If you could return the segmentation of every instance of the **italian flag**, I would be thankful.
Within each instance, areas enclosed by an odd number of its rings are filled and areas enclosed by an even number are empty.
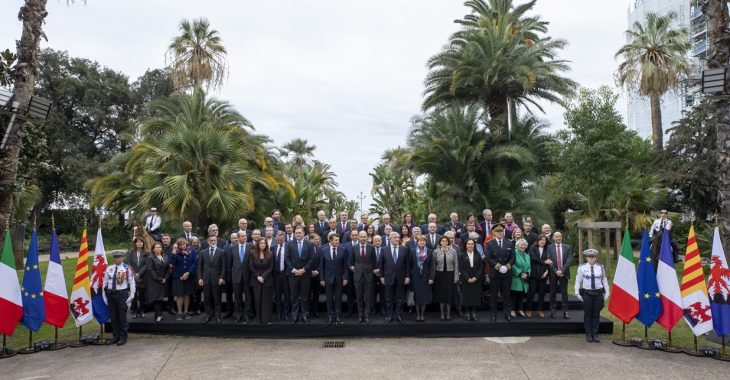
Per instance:
[[[23,314],[22,301],[19,282],[13,259],[13,254],[9,230],[6,233],[3,250],[0,261],[0,334],[9,335],[13,335],[15,329]]]
[[[629,229],[627,225],[624,234],[621,253],[618,262],[615,274],[608,307],[609,311],[625,323],[629,324],[639,312],[638,287],[636,268],[635,269],[633,250],[630,241]]]

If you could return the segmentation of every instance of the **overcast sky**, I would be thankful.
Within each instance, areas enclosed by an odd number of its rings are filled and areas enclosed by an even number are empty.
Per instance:
[[[128,75],[133,81],[147,69],[163,67],[165,51],[183,18],[207,17],[214,29],[218,30],[229,53],[230,79],[216,96],[229,101],[254,124],[258,132],[270,136],[278,146],[296,137],[304,138],[317,146],[316,158],[332,165],[341,189],[349,199],[354,199],[361,191],[367,194],[366,205],[370,202],[371,179],[368,174],[386,150],[404,144],[410,120],[420,109],[427,59],[440,49],[457,26],[452,21],[468,13],[461,0],[376,0],[362,1],[324,0],[275,1],[171,0],[88,0],[67,6],[65,0],[49,0],[45,30],[49,41],[41,46],[68,51],[72,56],[88,58]],[[624,0],[539,0],[534,11],[549,23],[549,35],[570,41],[560,58],[572,61],[569,76],[583,86],[612,85],[616,63],[613,56],[624,40],[629,2]],[[16,16],[22,0],[1,0],[0,5],[0,50],[13,49],[21,33],[21,25]],[[555,130],[563,126],[562,108],[546,105],[547,114],[540,114]],[[623,103],[619,111],[626,113]]]

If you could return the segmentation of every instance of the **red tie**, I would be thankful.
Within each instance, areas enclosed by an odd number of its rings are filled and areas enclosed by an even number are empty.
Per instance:
[[[365,261],[364,260],[365,254],[364,246],[362,245],[361,245],[360,254],[361,262]]]
[[[563,267],[562,260],[561,246],[559,243],[556,248],[557,248],[557,253],[558,269],[561,270],[562,270],[562,265]]]

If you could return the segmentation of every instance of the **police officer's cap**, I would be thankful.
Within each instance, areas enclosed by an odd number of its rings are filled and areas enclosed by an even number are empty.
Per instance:
[[[594,257],[598,255],[598,251],[590,248],[583,251],[583,255],[589,257]]]
[[[493,232],[503,232],[505,230],[504,226],[500,224],[497,224],[492,228]]]

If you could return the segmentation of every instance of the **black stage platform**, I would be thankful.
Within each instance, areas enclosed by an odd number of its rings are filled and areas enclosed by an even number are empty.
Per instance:
[[[212,321],[207,324],[201,323],[204,315],[196,316],[189,320],[177,321],[165,312],[165,319],[160,323],[155,322],[151,312],[143,319],[129,319],[129,331],[135,333],[221,337],[262,338],[323,338],[346,337],[495,337],[514,336],[539,336],[584,333],[583,324],[583,312],[577,299],[571,296],[569,306],[571,319],[562,319],[562,312],[558,309],[558,319],[549,318],[549,311],[545,313],[545,318],[538,318],[534,311],[532,318],[514,318],[509,322],[504,319],[504,313],[499,311],[496,322],[489,322],[490,313],[485,310],[478,311],[479,322],[466,322],[452,310],[452,321],[440,321],[438,311],[428,311],[426,317],[426,322],[415,322],[415,315],[403,314],[404,323],[400,324],[396,322],[386,323],[382,315],[372,316],[370,324],[356,324],[356,318],[343,318],[343,324],[335,325],[328,325],[324,306],[319,308],[321,317],[311,319],[309,324],[298,323],[293,325],[288,322],[273,322],[269,325],[250,322],[246,324],[235,324],[233,318],[224,319],[220,325]],[[600,325],[600,334],[613,334],[613,323],[602,317]],[[112,331],[108,325],[107,331]],[[342,309],[346,309],[345,302]]]

